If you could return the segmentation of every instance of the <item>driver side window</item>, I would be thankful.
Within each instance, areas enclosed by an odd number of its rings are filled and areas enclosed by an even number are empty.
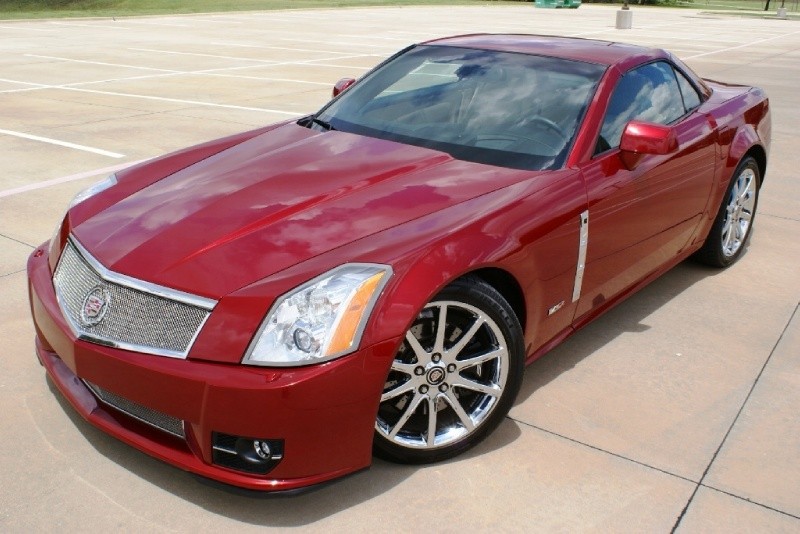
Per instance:
[[[630,120],[638,120],[662,124],[668,124],[683,116],[686,112],[677,79],[671,66],[665,62],[661,61],[642,66],[627,72],[619,81],[610,100],[595,150],[595,155],[619,146],[623,130]]]

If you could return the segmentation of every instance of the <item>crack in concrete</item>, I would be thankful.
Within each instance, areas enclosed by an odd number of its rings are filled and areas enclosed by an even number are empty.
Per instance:
[[[36,245],[32,245],[28,243],[19,240],[2,233],[0,233],[0,237],[8,239],[17,243],[28,247],[32,249],[36,249]]]
[[[794,318],[800,309],[800,303],[798,303],[785,325],[778,339],[775,343],[753,383],[737,413],[703,473],[693,492],[681,512],[671,530],[671,534],[675,532],[680,525],[701,486],[708,487],[703,482],[719,454],[740,417],[763,373],[771,359],[775,351],[782,341]],[[772,509],[772,508],[749,500],[743,497],[734,495],[734,496],[766,508]],[[795,517],[785,512],[781,512],[787,515]]]

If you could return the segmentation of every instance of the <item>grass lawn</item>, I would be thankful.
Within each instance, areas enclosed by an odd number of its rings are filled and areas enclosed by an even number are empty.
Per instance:
[[[120,16],[236,11],[286,9],[373,6],[424,5],[453,5],[486,4],[487,0],[0,0],[0,19],[27,18]],[[489,0],[493,4],[513,4],[519,1]]]
[[[371,6],[454,5],[518,4],[527,0],[0,0],[0,19],[54,18],[61,17],[118,17],[127,16],[234,11]],[[673,0],[669,3],[675,7],[685,7],[718,11],[736,11],[743,10],[758,12],[763,10],[765,0]],[[790,16],[797,16],[799,0],[785,0]],[[771,0],[769,13],[774,14],[782,0]],[[630,0],[635,7],[638,1]]]
[[[696,0],[689,2],[679,0],[678,5],[699,9],[728,10],[764,11],[765,0]],[[785,6],[788,12],[795,12],[798,10],[798,0],[785,0]],[[767,12],[775,12],[781,5],[781,0],[770,0],[769,10]]]

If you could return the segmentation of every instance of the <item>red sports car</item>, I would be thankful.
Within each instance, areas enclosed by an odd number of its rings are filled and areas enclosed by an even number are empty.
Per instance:
[[[129,168],[91,187],[75,199],[53,239],[32,253],[28,265],[31,308],[37,332],[36,352],[47,373],[77,411],[93,425],[147,453],[186,470],[232,485],[259,490],[294,490],[369,467],[373,453],[400,462],[429,462],[456,456],[488,435],[506,415],[519,389],[524,366],[688,256],[722,268],[735,262],[746,248],[767,163],[770,134],[769,103],[762,89],[704,81],[667,51],[602,41],[520,35],[470,35],[430,41],[401,51],[358,80],[339,81],[332,102],[313,115],[197,146]]]

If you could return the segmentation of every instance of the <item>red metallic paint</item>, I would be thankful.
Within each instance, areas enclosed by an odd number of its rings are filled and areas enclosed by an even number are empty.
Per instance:
[[[642,156],[647,154],[656,155],[666,155],[678,150],[678,142],[676,134],[672,127],[658,124],[635,121],[630,121],[623,132],[620,144],[620,156],[628,170],[634,170],[641,160]]]
[[[341,132],[318,133],[291,123],[247,141],[171,175],[111,205],[80,224],[71,224],[72,234],[109,269],[132,276],[140,274],[145,261],[150,282],[215,298],[221,297],[289,267],[350,242],[529,178],[530,173],[454,160],[444,153]],[[191,188],[197,194],[185,194]]]
[[[504,272],[520,288],[528,363],[698,249],[708,232],[737,161],[750,152],[767,158],[770,124],[768,101],[761,90],[703,81],[665,51],[596,41],[556,38],[475,35],[430,41],[432,45],[484,48],[563,57],[609,65],[583,120],[564,170],[541,172],[511,170],[455,160],[443,153],[339,132],[315,133],[290,121],[193,148],[118,173],[120,184],[72,209],[65,221],[59,241],[32,254],[28,266],[31,307],[37,334],[37,353],[60,390],[88,422],[150,454],[184,469],[230,484],[263,490],[292,489],[327,480],[369,466],[373,427],[383,383],[397,346],[419,311],[441,288],[466,273]],[[186,360],[152,357],[75,340],[58,308],[50,278],[65,238],[70,232],[105,266],[120,273],[219,300]],[[394,274],[370,316],[358,352],[324,364],[298,368],[253,368],[239,362],[273,299],[321,273],[349,261],[391,264]],[[639,135],[641,157],[632,171],[625,166],[620,148],[593,154],[606,103],[620,77],[631,68],[655,60],[671,60],[707,97],[701,107],[672,125]],[[286,439],[285,459],[267,476],[247,475],[210,464],[210,432]],[[190,423],[186,444],[98,404],[75,375]],[[581,212],[590,212],[590,237],[582,295],[572,302]],[[549,316],[548,309],[563,302],[558,312]]]
[[[331,94],[334,99],[336,97],[347,89],[357,81],[353,78],[342,78],[335,84]]]
[[[368,466],[371,458],[371,437],[375,414],[367,409],[381,392],[386,373],[384,362],[391,358],[399,343],[397,338],[363,348],[353,355],[316,366],[277,370],[256,367],[154,357],[92,344],[74,339],[60,313],[52,287],[46,256],[29,260],[30,285],[38,290],[31,292],[31,307],[38,334],[37,354],[56,385],[82,417],[95,426],[142,450],[182,468],[223,482],[252,489],[287,490],[321,482]],[[267,477],[247,476],[228,469],[211,466],[211,431],[244,436],[286,439],[285,459]],[[187,443],[109,410],[97,401],[77,376],[141,404],[186,421],[190,428]],[[312,422],[308,418],[309,413],[315,414]]]

